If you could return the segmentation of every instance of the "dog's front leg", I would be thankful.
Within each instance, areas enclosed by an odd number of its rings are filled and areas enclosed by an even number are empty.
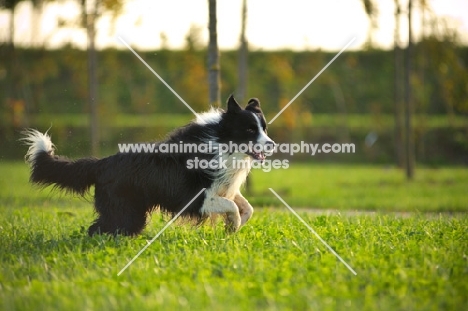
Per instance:
[[[213,213],[226,213],[226,232],[236,232],[241,225],[241,219],[238,208],[235,202],[231,200],[221,197],[217,195],[207,194],[204,201],[203,205],[201,209],[201,213],[208,216]]]
[[[241,221],[241,226],[245,224],[251,217],[253,213],[253,208],[248,201],[244,198],[240,192],[238,192],[235,197],[234,201],[238,207],[240,213]]]

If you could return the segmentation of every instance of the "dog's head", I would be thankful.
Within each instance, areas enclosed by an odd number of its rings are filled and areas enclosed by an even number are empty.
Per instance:
[[[267,126],[265,118],[261,109],[259,100],[256,98],[251,98],[244,109],[240,106],[231,94],[227,102],[227,110],[223,113],[219,124],[220,126],[219,138],[222,143],[228,144],[232,143],[238,146],[243,145],[238,151],[242,152],[256,160],[264,161],[265,157],[265,153],[271,153],[275,145],[274,141],[267,135]]]

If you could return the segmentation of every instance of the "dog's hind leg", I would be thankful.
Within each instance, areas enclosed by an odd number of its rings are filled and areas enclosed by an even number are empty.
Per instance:
[[[222,213],[226,214],[226,232],[236,232],[239,228],[241,224],[241,219],[238,208],[234,201],[215,195],[211,193],[207,193],[201,211],[202,215],[209,215],[213,213]]]
[[[115,235],[116,234],[130,235],[131,236],[139,234],[144,228],[146,224],[147,212],[143,201],[135,197],[114,197],[96,188],[95,202],[95,206],[98,217],[95,221],[89,228],[88,235],[107,233]]]
[[[238,207],[240,213],[241,221],[241,226],[243,226],[252,216],[253,212],[253,208],[248,201],[244,198],[240,192],[238,192],[234,198],[234,201]]]
[[[87,233],[91,236],[95,234],[102,234],[106,233],[114,235],[121,234],[131,236],[137,235],[143,230],[146,225],[146,220],[147,216],[146,213],[136,213],[128,211],[126,212],[112,212],[112,216],[106,213],[99,213],[98,211],[99,216],[89,228]]]

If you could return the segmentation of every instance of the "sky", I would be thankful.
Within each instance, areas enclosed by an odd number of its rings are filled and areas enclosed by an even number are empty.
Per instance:
[[[355,39],[349,49],[361,49],[366,41],[370,23],[365,13],[361,0],[248,0],[247,37],[251,50],[275,50],[280,49],[303,50],[321,50],[338,51],[353,38]],[[97,48],[115,47],[125,48],[117,38],[121,37],[136,49],[149,50],[161,48],[161,33],[167,38],[165,43],[168,48],[181,49],[186,45],[186,35],[192,27],[199,36],[201,45],[208,43],[208,0],[128,0],[121,15],[112,22],[112,16],[108,13],[103,13],[97,25]],[[86,31],[76,26],[80,13],[79,1],[67,0],[45,4],[40,19],[32,13],[30,1],[23,2],[18,5],[15,20],[16,35],[15,42],[19,45],[43,44],[49,48],[57,48],[67,43],[80,48],[86,48]],[[218,42],[221,50],[237,49],[239,43],[241,15],[241,0],[218,0]],[[463,42],[468,43],[468,0],[429,0],[430,7],[436,16],[448,18],[450,27],[457,28],[461,34]],[[394,0],[376,0],[379,12],[378,25],[374,37],[375,46],[388,49],[393,45],[394,19]],[[0,40],[5,41],[8,36],[9,14],[3,10],[0,14]],[[420,34],[421,15],[417,7],[414,11],[414,20],[413,27],[416,39]],[[407,21],[401,18],[402,42],[407,40]],[[32,27],[34,19],[40,20],[39,27]],[[407,0],[399,0],[406,5]]]

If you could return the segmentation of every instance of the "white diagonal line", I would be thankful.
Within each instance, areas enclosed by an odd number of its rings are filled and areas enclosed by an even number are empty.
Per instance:
[[[203,188],[196,196],[189,202],[186,205],[182,210],[178,213],[164,226],[162,230],[160,230],[152,240],[140,250],[138,254],[131,260],[127,263],[127,265],[116,275],[119,276],[141,255],[141,254],[170,226],[190,205],[200,194],[206,190],[206,188]]]
[[[288,208],[305,226],[323,243],[340,261],[355,275],[357,275],[357,274],[354,269],[351,268],[334,250],[316,233],[314,229],[303,220],[286,202],[271,188],[268,189]]]
[[[268,124],[270,124],[280,115],[284,112],[284,110],[288,108],[299,95],[312,84],[325,69],[327,69],[330,64],[334,62],[339,55],[348,48],[351,43],[355,40],[355,37],[353,37],[341,50],[331,61],[329,61],[325,67],[304,87],[300,90],[298,94],[292,99],[291,98],[290,102],[279,112],[277,114]]]
[[[198,115],[191,107],[191,106],[186,103],[182,97],[177,94],[170,86],[170,85],[163,80],[144,60],[127,44],[125,40],[119,36],[117,38],[137,57],[156,77],[160,79],[160,80],[178,99],[184,103],[189,110],[196,116],[198,116]]]

